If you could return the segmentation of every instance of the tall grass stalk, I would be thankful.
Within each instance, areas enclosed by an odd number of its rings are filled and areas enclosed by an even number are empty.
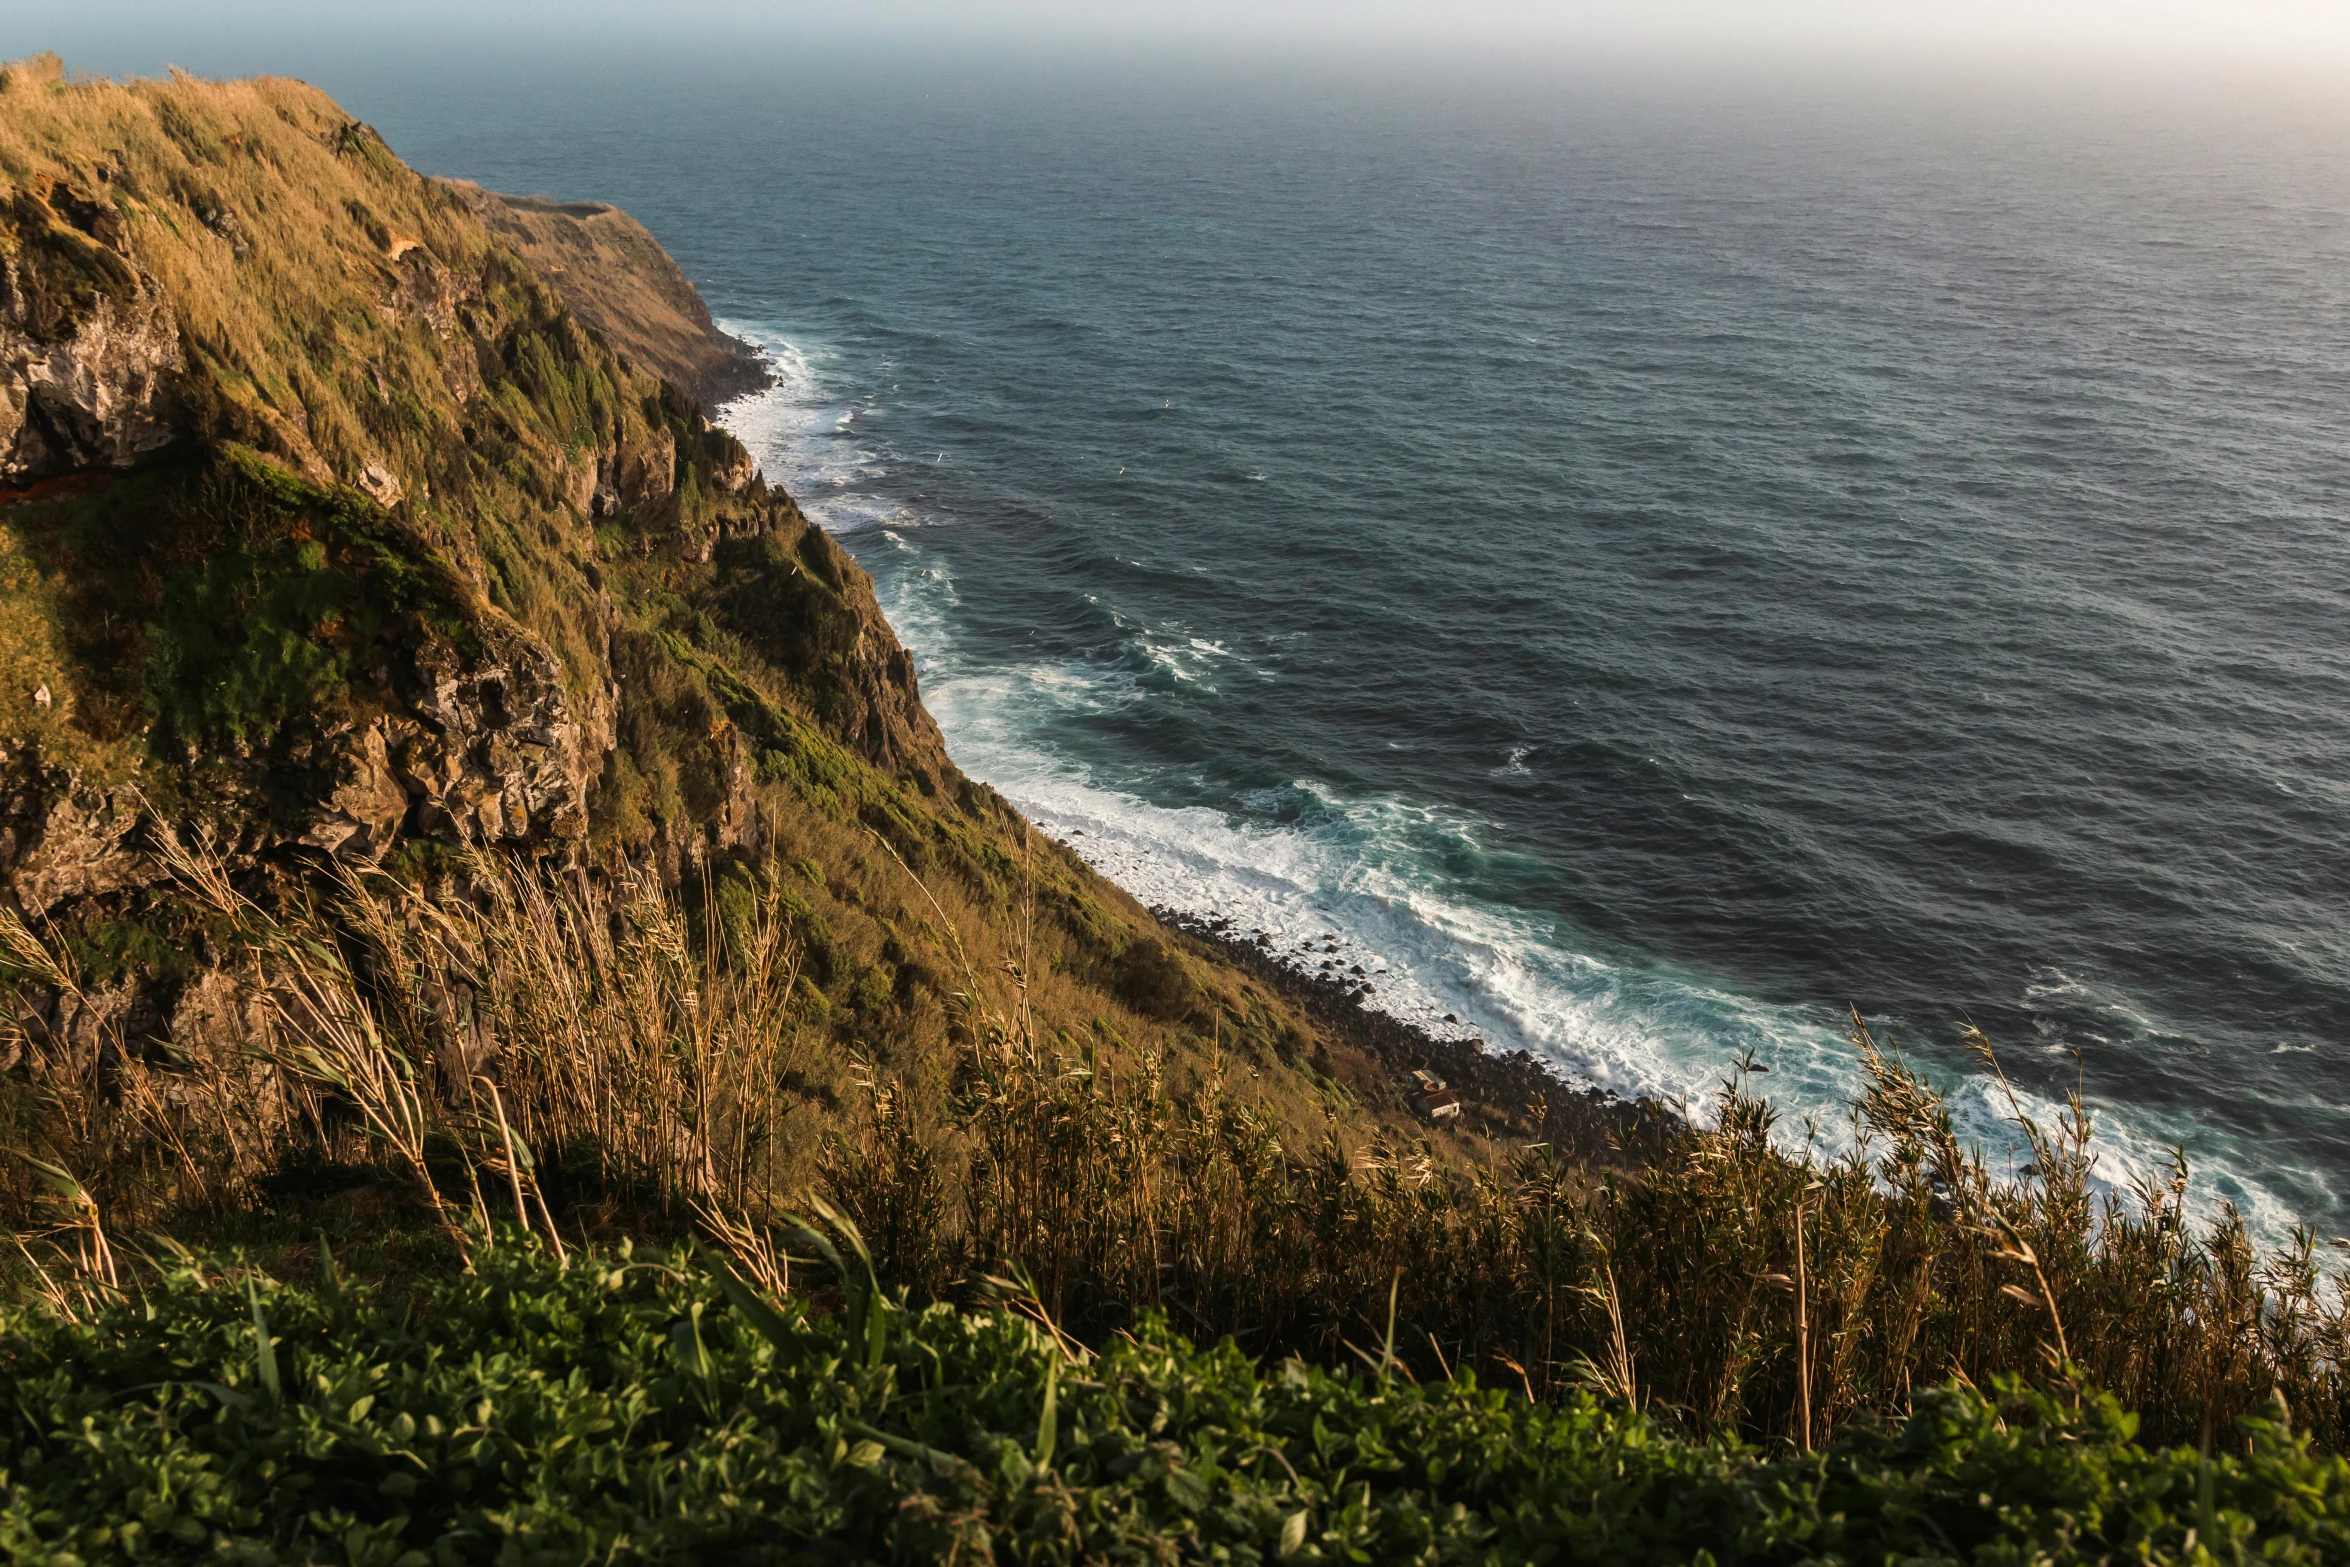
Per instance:
[[[199,849],[172,849],[175,872],[233,935],[255,1034],[242,1058],[157,1061],[118,1036],[85,1060],[46,1023],[75,977],[53,943],[0,919],[0,942],[20,986],[7,1134],[22,1155],[77,1174],[90,1236],[240,1202],[270,1170],[304,1158],[385,1164],[454,1232],[488,1239],[477,1171],[501,1173],[524,1225],[699,1226],[728,1249],[745,1278],[774,1293],[828,1277],[862,1300],[866,1262],[806,1274],[784,1249],[796,1212],[836,1212],[830,1233],[862,1235],[878,1284],[924,1296],[993,1294],[1079,1352],[1159,1310],[1191,1334],[1336,1365],[1353,1345],[1415,1380],[1496,1376],[1539,1400],[1587,1387],[1696,1431],[1816,1448],[1954,1378],[1983,1387],[2017,1373],[2071,1394],[2092,1383],[2138,1411],[2149,1439],[2220,1442],[2279,1400],[2320,1444],[2350,1446],[2350,1312],[2305,1235],[2263,1259],[2234,1211],[2191,1219],[2184,1162],[2117,1195],[2098,1187],[2093,1126],[2077,1092],[2052,1126],[2014,1110],[2033,1162],[2004,1175],[1959,1141],[1941,1096],[1855,1016],[1850,1037],[1865,1078],[1849,1152],[1832,1160],[1781,1149],[1770,1109],[1733,1065],[1702,1122],[1649,1148],[1637,1169],[1581,1170],[1544,1145],[1504,1148],[1472,1165],[1397,1136],[1298,1135],[1220,1064],[1179,1094],[1160,1060],[1103,1028],[1039,1014],[1021,941],[999,974],[974,973],[948,920],[930,935],[966,986],[929,1058],[952,1066],[944,1093],[922,1092],[871,1057],[851,1061],[861,1103],[824,1112],[789,1085],[834,1045],[812,1020],[780,887],[690,904],[641,876],[552,881],[519,864],[477,859],[434,892],[355,873],[319,900],[262,911]],[[27,1226],[57,1202],[22,1157],[0,1179]],[[823,1117],[828,1136],[784,1136],[794,1117]]]

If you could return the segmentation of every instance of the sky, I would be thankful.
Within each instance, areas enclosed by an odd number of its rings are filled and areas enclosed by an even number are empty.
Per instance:
[[[1002,0],[692,0],[392,0],[10,0],[0,7],[0,53],[52,46],[109,57],[174,46],[183,52],[257,32],[459,38],[471,31],[516,30],[575,40],[585,33],[687,34],[734,31],[889,38],[1048,40],[1062,43],[1183,41],[1207,44],[1450,45],[1468,49],[1521,46],[1691,56],[1964,52],[2350,65],[2350,0]]]

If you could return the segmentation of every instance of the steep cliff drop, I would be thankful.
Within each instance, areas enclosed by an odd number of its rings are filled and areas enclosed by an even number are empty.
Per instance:
[[[516,198],[418,176],[324,95],[293,80],[66,82],[50,58],[0,72],[0,896],[77,965],[69,984],[19,975],[19,1034],[53,1061],[236,1050],[244,1025],[231,955],[176,881],[162,848],[201,839],[260,901],[311,900],[354,870],[462,885],[474,854],[520,855],[553,879],[653,875],[691,900],[790,870],[789,911],[820,1050],[795,1090],[835,1108],[878,1060],[940,1098],[967,974],[1011,974],[1052,1029],[1139,1053],[1179,1087],[1242,1070],[1263,1113],[1306,1132],[1387,1124],[1472,1147],[1477,1128],[1531,1130],[1508,1102],[1435,1130],[1414,1119],[1404,1088],[1416,1043],[1351,1031],[1205,942],[1167,929],[954,767],[864,573],[703,414],[699,401],[757,383],[757,357],[715,331],[694,289],[641,226],[607,206]]]
[[[659,242],[629,214],[601,202],[558,202],[548,198],[501,195],[464,180],[449,182],[477,217],[550,283],[575,315],[607,338],[631,363],[682,388],[709,409],[768,384],[769,377],[756,350],[718,330],[696,288]]]

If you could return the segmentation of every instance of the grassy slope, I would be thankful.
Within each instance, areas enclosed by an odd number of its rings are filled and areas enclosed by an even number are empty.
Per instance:
[[[114,215],[122,254],[172,299],[187,349],[179,444],[130,477],[0,508],[0,744],[86,783],[126,777],[181,820],[209,820],[232,845],[296,824],[359,725],[408,701],[402,669],[419,644],[550,649],[582,727],[608,736],[583,839],[540,836],[539,851],[571,863],[659,862],[697,889],[764,863],[796,866],[793,918],[822,1015],[790,1156],[803,1164],[826,1117],[856,1109],[864,1060],[934,1108],[948,1092],[951,993],[1017,963],[1048,1046],[1162,1060],[1178,1089],[1217,1075],[1302,1140],[1416,1132],[1369,1053],[1322,1037],[1292,1006],[1203,946],[1170,941],[1147,914],[1057,844],[1028,840],[1012,812],[948,761],[862,572],[778,491],[723,487],[741,449],[571,314],[560,295],[474,214],[475,197],[416,175],[318,91],[288,80],[63,83],[16,79],[0,103],[0,250],[91,250],[72,213],[97,205]],[[133,890],[66,906],[60,924],[88,982],[179,976],[210,956],[201,927],[164,892]],[[590,478],[675,451],[674,464],[615,517],[586,516]],[[316,856],[265,848],[247,872],[291,885]],[[387,508],[356,488],[371,463],[395,476],[400,496]],[[437,846],[419,840],[392,863],[428,871]]]
[[[571,309],[638,367],[671,379],[712,409],[732,396],[764,383],[764,372],[750,349],[717,333],[704,303],[688,278],[652,235],[630,215],[606,204],[501,195],[462,181],[454,182],[480,218],[562,294]]]

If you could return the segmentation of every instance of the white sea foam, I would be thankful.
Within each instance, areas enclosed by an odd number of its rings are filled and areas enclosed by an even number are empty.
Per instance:
[[[822,367],[835,357],[826,349],[725,321],[721,328],[751,343],[765,358],[773,384],[727,404],[718,413],[719,421],[737,436],[771,479],[788,487],[809,517],[830,532],[843,535],[879,525],[912,526],[917,521],[903,506],[868,487],[886,474],[878,452],[853,427],[858,408],[828,393]]]
[[[1765,1003],[1691,973],[1604,959],[1555,917],[1456,895],[1427,874],[1424,845],[1435,839],[1474,848],[1492,827],[1399,797],[1349,798],[1308,777],[1292,787],[1315,807],[1305,823],[1276,823],[1251,812],[1159,805],[1054,753],[1045,737],[1094,715],[1153,698],[1132,666],[1038,662],[1010,666],[964,657],[954,635],[958,599],[949,562],[917,537],[924,519],[867,485],[883,474],[878,452],[847,439],[849,405],[824,387],[825,350],[729,323],[770,357],[776,385],[728,406],[720,417],[821,526],[840,534],[878,531],[893,563],[876,576],[885,611],[922,668],[926,700],[959,762],[1146,904],[1227,919],[1239,933],[1262,932],[1274,953],[1312,970],[1329,956],[1342,972],[1363,967],[1377,1008],[1441,1034],[1473,1035],[1503,1049],[1527,1048],[1572,1076],[1626,1095],[1651,1095],[1704,1116],[1725,1075],[1749,1052],[1769,1073],[1755,1082],[1780,1110],[1782,1138],[1836,1155],[1853,1147],[1848,1107],[1863,1084],[1841,1020],[1823,1011]],[[2030,1157],[2013,1124],[2017,1110],[2052,1129],[2065,1109],[2058,1101],[1975,1074],[1947,1083],[1960,1132],[2014,1167]],[[2130,1109],[2095,1102],[2101,1185],[2120,1191],[2136,1180],[2161,1181],[2181,1132]],[[2281,1238],[2294,1220],[2294,1207],[2230,1159],[2200,1172],[2195,1190],[2207,1217],[2222,1198],[2239,1205],[2256,1234]],[[1151,628],[1113,612],[1113,623],[1150,665],[1188,684],[1238,654],[1174,626]],[[2053,970],[2033,975],[2026,1003],[2124,1005]],[[1496,773],[1524,774],[1531,749],[1518,745]]]

